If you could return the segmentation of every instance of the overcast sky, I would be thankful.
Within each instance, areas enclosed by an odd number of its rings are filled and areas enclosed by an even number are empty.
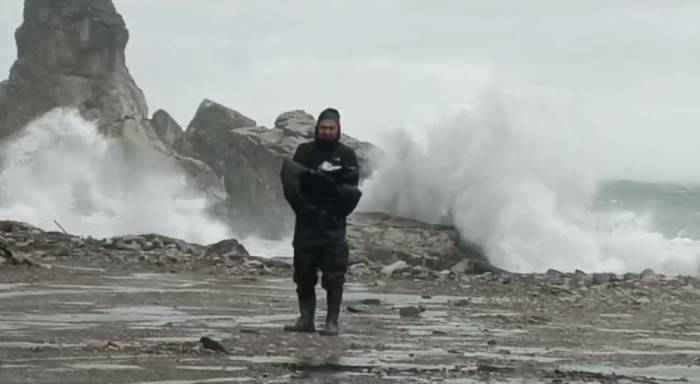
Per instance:
[[[261,125],[272,126],[275,117],[286,110],[304,109],[314,114],[327,105],[340,108],[346,132],[364,139],[376,140],[382,130],[401,127],[424,129],[447,113],[472,103],[478,90],[493,84],[505,88],[535,90],[573,101],[588,126],[596,172],[602,177],[700,182],[700,16],[700,2],[692,1],[457,1],[356,1],[303,0],[299,1],[169,0],[114,0],[132,32],[126,59],[133,76],[146,94],[150,109],[166,108],[185,127],[200,101],[206,96],[254,118]],[[0,4],[0,70],[8,70],[15,56],[13,33],[21,21],[22,0],[3,0]]]

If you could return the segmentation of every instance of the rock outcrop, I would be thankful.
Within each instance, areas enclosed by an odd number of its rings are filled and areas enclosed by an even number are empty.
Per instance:
[[[178,139],[184,135],[184,132],[181,126],[166,111],[159,109],[153,115],[151,121],[158,139],[169,146],[172,146]]]
[[[255,121],[233,110],[209,100],[204,100],[199,107],[195,116],[184,135],[176,141],[174,147],[183,155],[196,158],[207,164],[223,179],[228,198],[227,203],[220,207],[219,216],[228,217],[230,223],[238,233],[252,232],[273,238],[289,233],[293,225],[292,213],[284,200],[279,179],[279,173],[283,158],[292,156],[298,144],[313,139],[314,117],[302,111],[290,111],[279,116],[272,129],[255,125]],[[380,151],[371,144],[343,135],[342,141],[357,152],[363,178],[369,176],[373,170],[372,155]]]
[[[123,140],[123,144],[145,150],[154,149],[177,162],[189,175],[193,186],[202,190],[216,201],[225,199],[222,181],[204,162],[178,154],[170,147],[182,134],[182,130],[165,111],[157,111],[152,120],[148,118],[148,108],[144,95],[131,76],[126,65],[125,50],[129,35],[123,19],[110,0],[25,0],[23,24],[16,30],[17,58],[10,71],[9,80],[0,83],[0,141],[19,132],[28,122],[57,107],[70,107],[78,109],[83,117],[95,123],[103,134]]]
[[[436,271],[448,270],[458,274],[488,272],[494,272],[498,270],[491,266],[479,246],[462,241],[455,228],[448,226],[427,224],[416,220],[401,218],[381,213],[357,213],[350,217],[348,224],[347,238],[350,249],[351,264],[364,263],[370,267],[391,265],[396,262],[402,262],[407,267],[422,267]]]
[[[114,7],[111,0],[25,0],[24,23],[16,30],[17,58],[10,71],[9,79],[0,86],[0,139],[5,138],[16,132],[32,119],[58,106],[77,107],[86,118],[96,121],[101,130],[109,135],[118,136],[128,129],[141,130],[150,126],[143,123],[148,113],[144,96],[131,77],[125,64],[125,49],[129,36],[123,19]]]

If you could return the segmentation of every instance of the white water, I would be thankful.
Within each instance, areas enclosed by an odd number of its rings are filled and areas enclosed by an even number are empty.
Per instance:
[[[0,218],[25,221],[47,230],[59,230],[52,220],[58,221],[69,233],[106,237],[123,234],[158,233],[201,243],[208,243],[231,237],[231,233],[224,225],[213,220],[203,213],[208,201],[186,186],[183,174],[172,160],[145,146],[126,141],[108,140],[98,133],[95,125],[82,119],[75,110],[55,109],[29,124],[20,136],[0,146],[1,171],[0,176]]]
[[[483,93],[474,107],[429,128],[426,135],[417,140],[414,135],[399,131],[388,135],[383,146],[387,155],[378,173],[366,186],[361,209],[384,211],[429,222],[454,224],[463,236],[484,246],[493,263],[508,270],[524,272],[542,271],[547,269],[626,272],[652,268],[658,272],[693,274],[699,271],[700,243],[689,239],[667,239],[652,230],[648,219],[638,213],[622,212],[605,213],[592,211],[597,181],[592,170],[586,127],[574,109],[537,96],[506,94],[492,89]]]
[[[547,269],[628,272],[651,267],[658,272],[692,274],[698,273],[700,243],[686,238],[667,239],[652,229],[650,217],[640,212],[595,212],[592,208],[597,180],[592,172],[584,126],[576,125],[581,119],[563,104],[552,108],[540,98],[503,94],[491,89],[472,108],[435,125],[421,137],[403,132],[391,133],[382,145],[387,155],[379,172],[365,186],[361,209],[383,211],[435,223],[454,224],[466,238],[483,244],[493,263],[508,270],[527,272]],[[109,140],[99,135],[94,125],[85,121],[73,110],[57,109],[29,124],[22,135],[0,146],[0,218],[25,221],[46,229],[58,230],[52,220],[56,220],[71,233],[104,237],[125,234],[154,232],[201,243],[209,243],[236,236],[223,225],[203,213],[208,201],[186,185],[184,175],[171,160],[151,149],[134,143]],[[252,253],[265,256],[291,255],[290,238],[277,243],[249,237],[241,241]]]

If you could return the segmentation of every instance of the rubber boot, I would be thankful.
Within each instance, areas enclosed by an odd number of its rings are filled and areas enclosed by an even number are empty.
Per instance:
[[[343,291],[343,286],[335,287],[327,290],[327,313],[325,327],[321,334],[325,336],[336,336],[340,334],[339,321],[338,321],[342,303]]]
[[[284,330],[290,332],[315,332],[315,326],[314,322],[316,305],[316,300],[315,291],[311,294],[302,296],[298,294],[299,308],[300,316],[296,321],[294,325],[290,325],[284,326]]]

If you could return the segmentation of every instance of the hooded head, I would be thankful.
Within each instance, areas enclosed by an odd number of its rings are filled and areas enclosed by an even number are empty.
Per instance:
[[[327,108],[319,115],[315,129],[315,142],[325,146],[333,146],[339,142],[341,133],[340,126],[340,116],[337,110],[332,108]]]

